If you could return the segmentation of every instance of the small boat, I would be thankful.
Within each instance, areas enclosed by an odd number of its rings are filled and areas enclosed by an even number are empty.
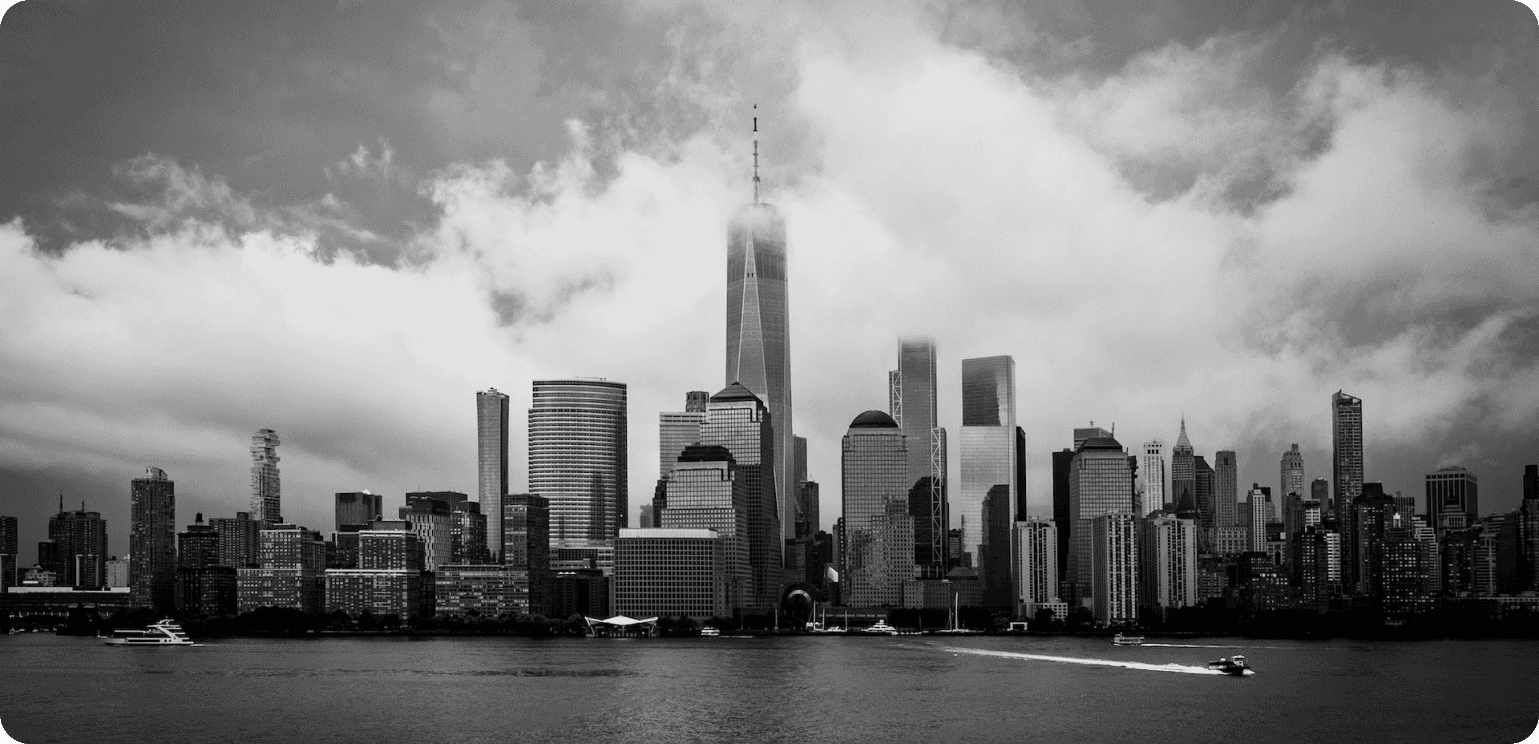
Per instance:
[[[703,637],[719,637],[721,634],[719,629],[711,626],[706,626],[700,629],[700,635]]]
[[[860,632],[871,634],[896,635],[898,631],[895,627],[886,624],[884,620],[879,620],[873,625],[865,628]]]
[[[177,623],[169,619],[165,619],[142,630],[116,630],[109,636],[99,636],[108,646],[190,646],[197,645],[191,640]]]
[[[1144,636],[1126,635],[1119,633],[1113,637],[1113,644],[1121,646],[1141,646],[1145,641]]]
[[[1242,676],[1250,669],[1243,655],[1235,655],[1232,657],[1225,657],[1208,663],[1208,669],[1236,676]]]

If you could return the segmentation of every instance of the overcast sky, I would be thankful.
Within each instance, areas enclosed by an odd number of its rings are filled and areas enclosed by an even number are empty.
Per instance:
[[[26,0],[0,24],[0,512],[22,518],[23,561],[31,561],[59,495],[107,516],[113,553],[127,553],[128,481],[153,464],[177,481],[178,523],[248,508],[251,433],[265,426],[280,432],[284,517],[315,529],[332,529],[331,493],[371,488],[393,509],[409,489],[475,490],[474,391],[494,386],[512,395],[514,487],[525,484],[524,426],[531,379],[583,374],[629,383],[631,505],[646,501],[657,473],[657,412],[682,409],[685,391],[723,387],[725,218],[750,192],[749,107],[758,101],[766,196],[788,216],[795,432],[806,437],[826,528],[839,513],[839,436],[861,410],[883,408],[899,335],[932,334],[938,341],[942,423],[958,438],[961,358],[1013,354],[1033,509],[1050,511],[1050,451],[1069,445],[1072,426],[1113,424],[1123,445],[1174,440],[1182,414],[1198,453],[1237,449],[1243,483],[1277,484],[1281,451],[1299,442],[1308,478],[1330,475],[1329,396],[1340,388],[1364,399],[1367,478],[1420,497],[1424,472],[1455,462],[1479,474],[1482,512],[1515,508],[1522,465],[1539,461],[1539,28],[1514,0],[1372,3],[1075,0],[786,3],[57,2]]]

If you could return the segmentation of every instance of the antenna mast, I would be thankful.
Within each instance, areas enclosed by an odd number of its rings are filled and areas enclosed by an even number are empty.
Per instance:
[[[753,122],[753,177],[754,203],[758,204],[760,200],[759,194],[760,188],[760,183],[758,159],[757,117],[756,113],[757,105],[756,102],[753,106],[754,111]]]

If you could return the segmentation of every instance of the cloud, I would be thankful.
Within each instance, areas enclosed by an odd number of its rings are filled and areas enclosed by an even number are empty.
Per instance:
[[[1489,411],[1489,434],[1535,434],[1539,214],[1491,198],[1490,157],[1515,141],[1478,103],[1449,93],[1447,79],[1322,53],[1288,95],[1259,94],[1250,84],[1270,52],[1265,34],[1159,47],[1104,78],[1029,73],[990,43],[964,47],[928,5],[879,16],[857,3],[821,16],[800,5],[775,18],[731,7],[705,11],[675,36],[678,59],[649,88],[693,115],[694,127],[658,124],[659,113],[570,119],[566,154],[523,170],[498,159],[453,163],[421,176],[400,170],[401,155],[386,143],[337,156],[333,180],[385,181],[423,203],[386,261],[344,247],[371,237],[344,194],[297,205],[268,205],[197,169],[146,156],[123,166],[129,181],[158,188],[158,198],[111,202],[143,229],[45,254],[20,222],[0,228],[0,378],[16,394],[0,406],[0,468],[81,467],[116,479],[172,457],[206,493],[243,494],[246,438],[259,426],[279,429],[290,514],[323,527],[332,490],[474,489],[472,391],[494,385],[513,394],[514,464],[520,464],[529,379],[571,375],[603,376],[630,383],[631,502],[644,501],[656,472],[656,412],[679,409],[685,390],[720,388],[725,219],[750,192],[735,75],[785,83],[773,106],[777,149],[765,196],[788,214],[796,429],[810,439],[812,474],[824,483],[824,514],[838,514],[838,439],[855,413],[882,406],[898,335],[933,333],[940,343],[942,423],[957,426],[959,358],[1011,353],[1018,363],[1019,414],[1034,453],[1066,446],[1071,425],[1115,421],[1125,443],[1171,437],[1183,411],[1201,448],[1240,447],[1242,462],[1265,462],[1288,441],[1328,449],[1327,396],[1341,387],[1369,401],[1369,441],[1398,446],[1434,441],[1471,411]],[[1046,457],[1031,457],[1032,503],[1045,506],[1049,487]],[[462,24],[444,30],[471,55],[477,43]],[[455,117],[450,136],[471,136],[478,113]],[[733,58],[734,45],[758,32],[761,43]],[[465,69],[467,90],[486,83],[485,73]]]

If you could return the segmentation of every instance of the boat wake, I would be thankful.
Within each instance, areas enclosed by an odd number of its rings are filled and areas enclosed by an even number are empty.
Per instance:
[[[1051,661],[1056,662],[1100,666],[1120,667],[1147,671],[1226,676],[1224,672],[1210,669],[1204,666],[1190,666],[1172,663],[1162,665],[1130,661],[1090,658],[1068,657],[967,648],[942,646],[938,649],[959,653],[1017,659]],[[1247,674],[1253,673],[1247,670]]]

